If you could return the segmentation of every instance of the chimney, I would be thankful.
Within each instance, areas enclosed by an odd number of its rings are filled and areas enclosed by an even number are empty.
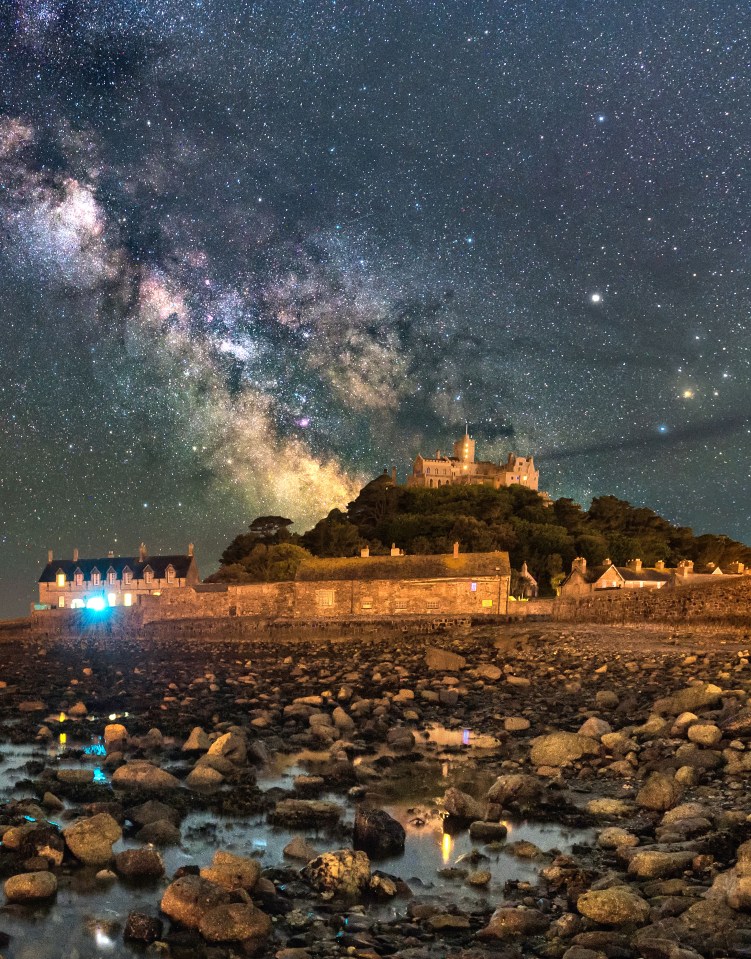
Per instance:
[[[78,548],[74,548],[73,551],[73,562],[78,562],[79,556],[79,552]]]
[[[611,558],[608,557],[603,560],[603,565],[607,567],[614,565],[612,562]]]
[[[396,486],[397,484],[397,470],[395,466],[392,466],[391,472],[391,476],[393,484]]]
[[[390,553],[391,556],[398,556],[402,555],[402,551],[398,548],[396,547],[395,543],[392,543],[392,545]]]
[[[194,556],[194,544],[189,542],[188,547],[188,551],[187,555],[190,557]]]
[[[361,549],[360,554],[361,558],[368,558],[370,555],[369,548],[370,547],[366,546]]]
[[[49,549],[47,555],[47,562],[50,563],[53,561],[53,550]]]
[[[576,557],[572,563],[572,572],[578,570],[582,575],[586,575],[587,561],[585,557]]]
[[[108,557],[109,559],[113,559],[115,555],[114,550],[111,550],[111,548],[108,552]]]
[[[453,557],[458,559],[460,546],[459,541],[455,541],[453,544]]]
[[[640,558],[628,560],[627,567],[628,569],[636,573],[641,573],[642,567],[642,562]]]
[[[146,547],[145,543],[141,542],[139,546],[139,562],[145,562],[147,554]]]
[[[664,560],[658,560],[655,564],[655,569],[659,571],[664,571],[665,569],[665,564]]]

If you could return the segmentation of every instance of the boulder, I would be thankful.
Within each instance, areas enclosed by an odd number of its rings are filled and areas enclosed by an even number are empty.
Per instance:
[[[370,862],[365,852],[348,849],[340,849],[320,855],[305,866],[302,873],[305,879],[319,892],[330,892],[340,897],[355,898],[370,885]]]
[[[429,670],[448,672],[457,672],[465,668],[467,660],[462,656],[443,649],[431,647],[425,651],[425,662]]]
[[[545,788],[537,777],[525,774],[511,774],[500,776],[490,788],[487,795],[488,801],[510,809],[529,810],[538,805],[544,797]]]
[[[353,840],[355,849],[360,849],[375,857],[387,856],[397,854],[404,850],[405,840],[405,830],[403,826],[386,812],[382,810],[358,807],[355,818]]]
[[[107,750],[111,751],[116,748],[121,749],[127,743],[128,737],[127,729],[124,725],[117,723],[111,723],[105,726],[104,733],[104,743]]]
[[[628,886],[615,886],[602,890],[591,890],[578,897],[577,909],[584,916],[594,921],[605,925],[618,926],[629,924],[642,925],[648,921],[650,914],[650,905]]]
[[[503,674],[501,668],[493,664],[481,664],[476,669],[477,677],[493,682],[499,680]]]
[[[478,932],[478,937],[484,939],[514,940],[540,935],[546,931],[550,923],[550,918],[537,909],[502,905],[492,914],[487,926]]]
[[[722,699],[722,690],[714,684],[703,682],[691,686],[656,702],[654,708],[657,713],[666,713],[676,716],[684,712],[694,712],[705,707],[714,705]]]
[[[15,875],[6,880],[4,887],[6,898],[11,902],[30,902],[47,899],[55,895],[58,886],[56,877],[50,872],[42,870]]]
[[[216,789],[223,783],[225,778],[223,774],[215,769],[207,765],[197,765],[188,775],[185,780],[185,784],[188,788],[198,791],[208,792]]]
[[[174,789],[180,786],[179,780],[168,772],[149,762],[140,760],[130,762],[118,768],[112,776],[112,787],[124,789],[137,789],[151,791],[165,791]]]
[[[303,837],[295,835],[283,849],[283,855],[288,858],[304,861],[307,863],[318,856],[319,852],[305,841]]]
[[[698,723],[688,727],[687,736],[690,741],[702,746],[709,747],[713,747],[717,745],[722,738],[723,734],[719,727],[713,724],[702,723]]]
[[[683,796],[683,787],[671,776],[665,773],[652,772],[636,796],[636,802],[639,807],[650,810],[663,812],[678,804]]]
[[[206,752],[211,745],[211,741],[203,728],[199,726],[195,726],[192,730],[188,738],[182,746],[182,750],[188,752]]]
[[[506,838],[508,830],[505,824],[499,822],[475,821],[470,824],[469,834],[472,840],[480,842],[491,842],[500,841]]]
[[[165,866],[161,856],[157,850],[147,847],[135,849],[130,849],[119,852],[115,857],[115,871],[121,876],[128,879],[138,880],[157,879],[162,877],[165,872]]]
[[[231,732],[227,732],[212,743],[208,750],[208,756],[220,756],[231,761],[235,765],[244,765],[247,761],[247,746],[245,738],[237,733]]]
[[[691,852],[673,852],[654,850],[642,850],[636,852],[629,860],[628,873],[643,879],[664,879],[679,875],[687,869],[691,868],[695,853]]]
[[[597,840],[597,844],[600,848],[607,849],[616,849],[624,847],[634,847],[639,844],[639,840],[637,836],[630,832],[620,827],[610,827],[601,831],[598,835]]]
[[[229,852],[218,850],[214,855],[211,866],[201,868],[200,876],[228,891],[244,890],[249,893],[255,888],[261,873],[261,865],[257,859],[236,855]]]
[[[448,787],[440,803],[449,815],[464,821],[472,821],[484,818],[485,811],[484,806],[468,794],[455,787]]]
[[[147,945],[161,939],[163,934],[163,924],[160,919],[146,914],[134,911],[128,915],[123,933],[124,940],[142,943]]]
[[[163,846],[178,845],[181,841],[181,834],[179,828],[167,819],[161,819],[147,824],[140,829],[136,834],[135,838],[141,842],[146,843],[150,843],[157,846]]]
[[[609,723],[597,717],[590,717],[582,724],[578,731],[578,735],[587,736],[592,738],[599,739],[603,736],[611,733],[612,729]]]
[[[599,751],[599,743],[591,737],[568,732],[556,732],[539,737],[533,741],[530,759],[534,766],[542,766],[559,767],[571,763],[588,755],[597,755]]]
[[[71,853],[81,862],[86,865],[97,866],[107,865],[112,859],[112,845],[122,837],[121,827],[113,817],[107,813],[101,813],[87,819],[80,819],[63,830],[64,839]]]
[[[229,901],[229,893],[214,883],[195,875],[185,875],[175,880],[168,886],[163,895],[160,908],[170,919],[188,928],[198,929],[201,921],[211,910]]]
[[[285,799],[278,802],[270,815],[270,819],[273,824],[292,828],[309,827],[314,827],[337,824],[342,814],[342,807],[335,803],[321,800]]]
[[[235,941],[260,943],[270,936],[272,925],[271,918],[251,903],[232,903],[220,905],[210,910],[201,918],[198,928],[203,938],[209,942],[222,943]]]

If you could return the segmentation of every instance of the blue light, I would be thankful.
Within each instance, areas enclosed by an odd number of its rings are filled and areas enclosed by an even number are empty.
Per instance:
[[[98,596],[89,598],[86,603],[86,608],[92,610],[99,612],[103,611],[105,608],[105,601],[103,597]]]

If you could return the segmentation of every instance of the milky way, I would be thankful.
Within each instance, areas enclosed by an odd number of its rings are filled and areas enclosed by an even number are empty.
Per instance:
[[[582,501],[607,492],[655,507],[677,522],[751,541],[748,408],[751,142],[751,20],[746,3],[644,4],[493,2],[308,2],[304,0],[11,0],[0,6],[0,613],[20,612],[33,597],[33,581],[47,550],[132,550],[142,538],[156,552],[196,542],[203,573],[211,570],[224,543],[259,512],[282,512],[303,527],[351,497],[362,481],[394,463],[404,476],[414,453],[447,446],[468,419],[481,455],[495,459],[513,449],[540,459],[542,487]]]

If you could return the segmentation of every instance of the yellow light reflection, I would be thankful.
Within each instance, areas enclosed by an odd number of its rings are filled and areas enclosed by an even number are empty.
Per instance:
[[[448,864],[450,862],[453,848],[453,839],[449,833],[443,833],[441,845],[442,855],[442,860],[444,864]]]
[[[65,733],[60,733],[59,736],[59,741],[60,745],[66,745],[67,741],[67,734]]]
[[[65,722],[67,717],[65,712],[61,712],[59,715],[59,721],[60,723]]]

